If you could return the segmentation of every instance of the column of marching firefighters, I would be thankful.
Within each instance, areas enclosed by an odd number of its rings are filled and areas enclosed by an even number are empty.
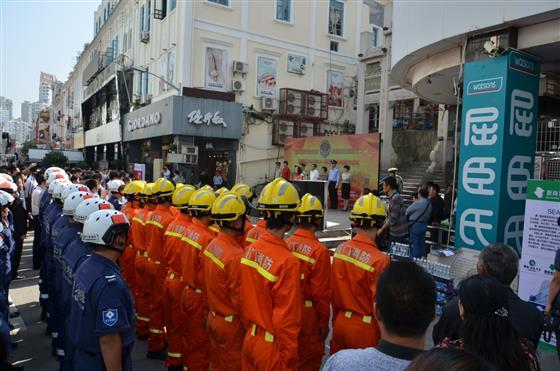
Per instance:
[[[148,358],[163,359],[168,370],[237,370],[275,370],[285,369],[318,370],[323,359],[333,306],[333,334],[331,342],[331,354],[341,349],[374,346],[379,340],[379,330],[372,312],[377,278],[390,260],[375,247],[375,233],[386,217],[383,203],[371,194],[362,196],[356,203],[350,217],[358,233],[354,239],[337,247],[332,265],[328,251],[314,234],[322,228],[323,208],[319,199],[309,193],[300,198],[294,186],[280,177],[269,183],[260,194],[257,204],[261,217],[256,226],[251,225],[246,213],[255,195],[250,187],[240,182],[230,190],[215,191],[207,186],[197,190],[191,185],[175,185],[163,177],[153,183],[134,181],[116,190],[128,200],[121,210],[130,222],[125,251],[119,259],[122,275],[134,297],[136,313],[136,337],[148,341]],[[41,210],[44,240],[52,242],[53,250],[47,249],[42,272],[41,296],[61,365],[76,364],[75,341],[66,341],[65,337],[76,337],[66,326],[71,299],[77,300],[72,288],[73,274],[88,255],[87,243],[70,239],[82,230],[88,215],[97,210],[112,209],[114,203],[93,197],[83,185],[69,185],[63,172],[54,170],[46,175],[49,186]],[[285,234],[297,224],[294,234],[285,240]],[[122,347],[133,340],[122,338]],[[61,212],[69,218],[58,218]]]

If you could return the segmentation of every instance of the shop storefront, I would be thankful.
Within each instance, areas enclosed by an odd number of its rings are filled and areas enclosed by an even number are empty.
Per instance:
[[[139,109],[124,116],[123,125],[123,138],[125,149],[125,156],[129,164],[138,163],[146,164],[147,179],[158,176],[162,166],[166,164],[182,175],[187,182],[198,182],[201,172],[206,171],[211,178],[219,168],[230,184],[235,183],[236,169],[236,154],[241,133],[242,108],[239,103],[183,96],[172,96]]]

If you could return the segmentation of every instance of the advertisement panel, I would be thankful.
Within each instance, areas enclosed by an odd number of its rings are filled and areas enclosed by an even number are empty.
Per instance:
[[[523,219],[528,180],[533,176],[538,112],[539,83],[540,65],[530,57],[515,50],[510,50],[506,55],[465,64],[465,86],[463,98],[463,110],[458,190],[456,227],[457,233],[456,246],[480,250],[489,243],[499,241],[510,245],[520,253],[522,245],[523,229]]]
[[[356,199],[366,187],[374,190],[378,189],[379,167],[379,133],[348,135],[321,137],[289,138],[285,140],[285,158],[292,168],[294,164],[305,164],[307,173],[311,168],[311,164],[316,163],[319,171],[324,166],[330,169],[330,160],[337,160],[340,172],[345,164],[350,167],[351,179],[351,189],[350,200]]]
[[[555,254],[560,245],[560,181],[529,180],[524,219],[524,235],[522,253],[520,264],[519,293],[521,299],[534,303],[543,311],[546,305],[551,280],[555,272],[554,263]],[[553,338],[549,345],[555,345],[557,340]]]
[[[211,47],[206,47],[205,66],[205,87],[210,89],[223,90],[227,90],[228,64],[228,58],[226,49]]]
[[[271,57],[257,56],[257,78],[256,95],[260,97],[262,96],[271,97],[276,96],[277,72],[277,60]]]
[[[50,118],[51,116],[49,111],[41,111],[38,118],[36,123],[35,138],[35,143],[39,146],[46,146],[50,144]]]

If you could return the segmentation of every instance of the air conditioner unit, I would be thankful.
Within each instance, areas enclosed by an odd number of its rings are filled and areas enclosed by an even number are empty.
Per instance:
[[[141,103],[145,105],[150,104],[152,99],[152,95],[150,94],[144,94],[141,99]]]
[[[240,61],[234,61],[233,64],[233,72],[236,73],[246,74],[248,71],[248,64]]]
[[[306,112],[305,116],[310,118],[321,119],[326,119],[327,117],[326,100],[326,96],[323,94],[319,94],[309,93],[307,97],[306,106]]]
[[[304,106],[303,101],[304,94],[301,92],[293,90],[289,90],[286,95],[286,113],[292,115],[298,115],[305,114]]]
[[[314,136],[314,124],[310,122],[301,122],[300,124],[299,137],[309,137]]]
[[[189,154],[183,156],[185,156],[185,163],[190,164],[198,164],[198,155],[187,155]]]
[[[241,92],[245,90],[245,83],[243,80],[239,79],[236,79],[232,81],[232,91],[237,92]]]
[[[141,31],[140,34],[140,41],[144,43],[148,43],[150,39],[150,32],[148,31]]]
[[[284,145],[286,138],[293,137],[294,131],[294,122],[290,121],[279,119],[275,124],[273,139],[272,144],[279,145]]]
[[[274,111],[278,109],[278,103],[276,99],[272,97],[261,97],[261,110],[266,111]]]
[[[181,152],[182,154],[191,155],[198,155],[198,147],[196,146],[191,146],[183,145],[181,148]]]

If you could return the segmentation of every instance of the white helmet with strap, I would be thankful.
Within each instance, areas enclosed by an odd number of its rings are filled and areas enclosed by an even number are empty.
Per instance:
[[[78,222],[83,224],[86,220],[89,215],[96,211],[103,210],[113,210],[114,208],[112,204],[105,200],[98,198],[90,198],[83,201],[79,203],[74,212],[74,220]]]
[[[62,194],[66,188],[67,188],[71,185],[73,185],[69,182],[61,182],[55,186],[53,190],[52,197],[57,200],[63,201],[62,196]]]
[[[63,191],[61,196],[62,200],[66,200],[67,197],[71,194],[75,192],[90,192],[90,190],[87,186],[80,184],[71,184],[65,189]]]
[[[73,216],[78,205],[83,201],[89,199],[97,197],[89,192],[77,191],[70,194],[70,195],[65,198],[62,211],[64,215]]]
[[[7,192],[3,191],[0,191],[0,205],[2,206],[6,206],[12,203],[15,199],[12,195]]]
[[[54,171],[56,172],[52,172],[45,178],[46,180],[46,186],[49,187],[52,183],[53,182],[58,179],[68,179],[68,175],[65,172],[61,171]]]
[[[107,184],[107,189],[111,192],[119,192],[119,188],[124,186],[125,184],[124,182],[118,179],[116,179],[109,181]]]
[[[51,182],[49,186],[48,187],[48,193],[52,195],[56,186],[62,183],[68,183],[70,182],[66,179],[62,178],[58,179],[54,180],[56,181]]]
[[[130,224],[126,216],[122,212],[114,210],[98,210],[89,215],[84,224],[84,227],[81,236],[82,241],[100,245],[112,245],[115,237],[121,233],[127,233],[130,226]]]

